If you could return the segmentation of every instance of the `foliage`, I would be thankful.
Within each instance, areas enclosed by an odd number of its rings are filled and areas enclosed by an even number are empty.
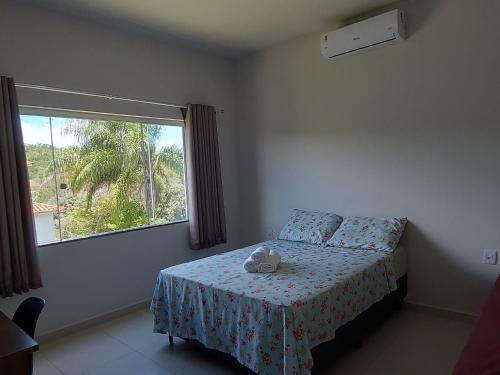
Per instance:
[[[166,189],[163,197],[158,205],[156,213],[156,222],[166,222],[182,220],[186,218],[185,192],[183,184],[175,184]]]
[[[61,229],[63,238],[70,238],[86,236],[90,234],[107,232],[138,227],[143,225],[147,222],[142,205],[136,201],[130,201],[123,205],[123,210],[116,215],[110,215],[111,196],[104,196],[89,208],[84,200],[77,200],[67,216],[64,212],[61,216]]]
[[[53,172],[52,149],[51,145],[43,144],[36,145],[25,145],[26,158],[30,166],[28,169],[33,200],[50,204],[55,204],[56,202],[54,182]]]
[[[53,172],[55,167],[59,194],[59,203],[65,207],[60,216],[61,230],[64,239],[136,227],[149,224],[166,222],[184,219],[186,215],[184,185],[184,162],[182,149],[174,146],[158,147],[162,126],[116,121],[88,120],[68,120],[64,132],[77,139],[79,145],[60,148],[54,148],[54,161],[52,161],[52,150],[50,145],[26,145],[27,159],[31,161],[30,174],[32,190],[38,189],[33,195],[34,200],[55,204],[55,193]],[[66,189],[59,189],[62,183],[66,185]]]

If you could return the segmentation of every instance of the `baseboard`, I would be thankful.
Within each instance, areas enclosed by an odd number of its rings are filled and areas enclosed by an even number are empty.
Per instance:
[[[474,322],[478,316],[474,314],[452,310],[434,306],[419,304],[411,302],[404,302],[405,308],[418,312],[431,314],[437,316],[449,319],[470,323]]]
[[[150,299],[146,299],[146,300],[133,304],[105,313],[97,315],[70,325],[65,326],[59,329],[42,334],[36,338],[39,343],[45,342],[66,336],[96,325],[104,323],[130,313],[147,307],[150,303]],[[404,302],[404,307],[407,309],[418,312],[430,314],[441,317],[469,323],[474,322],[478,316],[470,313],[461,312],[433,306],[420,304],[412,302]]]
[[[136,303],[114,310],[102,314],[96,315],[92,317],[63,327],[59,329],[42,334],[36,337],[36,340],[41,343],[56,339],[91,327],[103,323],[149,306],[151,299],[148,299],[143,301]]]

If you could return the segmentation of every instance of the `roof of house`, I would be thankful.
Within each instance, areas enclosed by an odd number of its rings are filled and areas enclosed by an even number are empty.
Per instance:
[[[41,213],[57,212],[57,206],[43,203],[33,202],[32,205],[32,210],[34,214]],[[60,206],[59,209],[60,211],[64,211],[66,207]]]

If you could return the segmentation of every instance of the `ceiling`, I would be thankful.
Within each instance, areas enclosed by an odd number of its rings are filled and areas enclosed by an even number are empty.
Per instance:
[[[85,14],[102,19],[108,18],[125,26],[134,26],[170,38],[174,37],[207,48],[228,56],[235,56],[261,49],[313,31],[324,31],[337,26],[339,22],[396,2],[392,0],[74,0],[70,1],[60,0],[44,0],[45,4],[49,3],[65,10],[75,11],[80,15]]]

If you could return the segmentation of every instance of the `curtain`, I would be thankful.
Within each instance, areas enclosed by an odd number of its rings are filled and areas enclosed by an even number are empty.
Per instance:
[[[218,145],[218,140],[215,109],[210,106],[194,104],[189,104],[185,113],[185,134],[187,193],[189,224],[189,234],[191,249],[197,249],[208,248],[227,241],[221,172]]]
[[[1,297],[11,296],[15,293],[22,293],[42,286],[38,260],[30,192],[25,153],[15,87],[13,79],[1,76],[0,81],[0,293]]]

